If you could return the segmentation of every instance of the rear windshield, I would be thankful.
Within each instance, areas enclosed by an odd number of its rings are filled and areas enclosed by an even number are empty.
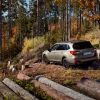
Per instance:
[[[87,42],[82,42],[74,43],[73,48],[76,49],[84,49],[93,48],[92,44],[90,42],[86,41]]]

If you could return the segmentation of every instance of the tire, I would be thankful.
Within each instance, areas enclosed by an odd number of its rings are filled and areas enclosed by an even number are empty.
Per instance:
[[[46,56],[47,55],[43,55],[42,62],[47,63],[45,64],[49,64],[50,63]]]
[[[62,61],[62,65],[66,68],[70,67],[69,66],[69,64],[66,59],[67,58],[63,58]]]

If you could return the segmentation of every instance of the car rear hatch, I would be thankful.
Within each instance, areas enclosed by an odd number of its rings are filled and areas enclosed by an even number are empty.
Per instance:
[[[78,42],[73,44],[73,47],[76,52],[77,52],[76,56],[78,57],[76,58],[85,58],[94,57],[96,54],[96,52],[94,48],[90,42],[89,41],[86,41],[82,42]]]

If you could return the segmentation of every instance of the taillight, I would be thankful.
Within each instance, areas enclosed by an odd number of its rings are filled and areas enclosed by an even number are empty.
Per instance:
[[[69,52],[73,55],[76,55],[78,53],[75,51],[71,51]]]

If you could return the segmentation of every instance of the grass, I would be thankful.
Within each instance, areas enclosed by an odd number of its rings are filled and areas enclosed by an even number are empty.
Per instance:
[[[22,53],[24,53],[24,54],[30,50],[31,49],[39,45],[40,44],[45,42],[44,36],[40,36],[30,39],[25,38],[24,41],[23,50],[22,48]]]
[[[14,97],[10,95],[11,96],[5,96],[4,95],[3,100],[15,100],[15,98]],[[17,100],[17,99],[16,98],[16,100]]]
[[[64,86],[69,86],[76,85],[76,82],[73,80],[65,80],[63,83]]]

